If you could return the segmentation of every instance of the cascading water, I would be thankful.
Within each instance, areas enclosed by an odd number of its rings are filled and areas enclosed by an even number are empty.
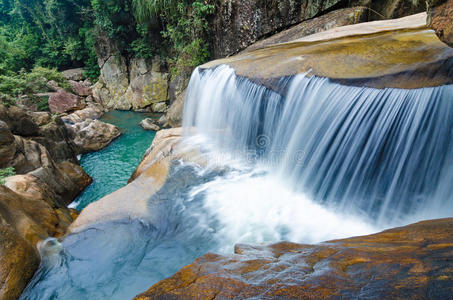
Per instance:
[[[184,127],[195,127],[198,133],[206,136],[221,149],[227,149],[245,157],[255,157],[282,181],[294,192],[303,192],[317,203],[322,203],[344,212],[348,211],[368,216],[373,223],[381,226],[398,223],[403,219],[421,212],[436,212],[439,217],[453,214],[452,196],[445,191],[451,186],[452,165],[448,163],[453,159],[452,143],[453,127],[453,85],[438,87],[408,90],[396,89],[379,89],[339,85],[326,78],[307,77],[303,74],[281,80],[276,89],[285,92],[283,96],[243,78],[236,77],[233,69],[221,65],[215,69],[195,71],[190,84],[185,109]]]
[[[376,89],[341,85],[325,78],[307,77],[303,74],[282,79],[270,89],[235,75],[235,71],[225,65],[212,69],[194,71],[188,88],[184,114],[185,137],[180,148],[197,146],[208,159],[207,166],[199,166],[189,162],[174,162],[165,185],[147,201],[150,218],[93,223],[83,230],[65,237],[60,244],[53,241],[43,244],[43,253],[50,253],[23,294],[21,299],[126,299],[131,298],[208,251],[231,253],[235,243],[270,243],[285,240],[308,243],[375,232],[383,228],[431,217],[451,216],[453,212],[452,198],[453,162],[452,140],[453,116],[453,86],[409,90],[393,89]]]

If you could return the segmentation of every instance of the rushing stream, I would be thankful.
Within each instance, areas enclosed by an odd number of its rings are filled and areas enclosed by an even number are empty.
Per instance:
[[[229,67],[222,66],[212,70],[195,70],[188,89],[184,115],[184,127],[197,129],[187,131],[184,143],[210,155],[212,165],[201,167],[189,162],[174,162],[167,181],[161,189],[148,200],[149,218],[96,223],[80,232],[71,234],[60,242],[53,240],[47,241],[43,264],[23,294],[22,299],[130,299],[208,251],[232,253],[234,243],[269,243],[283,240],[312,243],[330,239],[375,232],[383,228],[426,218],[452,215],[453,109],[453,86],[409,90],[360,88],[341,85],[326,79],[299,75],[281,80],[281,91],[272,91],[243,78],[238,78]],[[87,166],[96,169],[103,167],[97,163]],[[140,157],[133,157],[135,166]],[[107,174],[118,171],[100,171]]]

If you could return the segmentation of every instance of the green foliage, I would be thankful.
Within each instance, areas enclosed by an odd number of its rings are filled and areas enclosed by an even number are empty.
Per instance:
[[[134,15],[141,27],[138,31],[144,39],[147,37],[142,28],[146,26],[151,27],[160,22],[164,25],[161,34],[165,41],[168,49],[161,49],[160,53],[164,52],[170,65],[173,73],[177,73],[181,70],[188,68],[190,69],[206,61],[209,57],[209,43],[207,42],[209,33],[209,25],[207,18],[214,13],[215,7],[210,1],[204,0],[188,0],[184,1],[168,0],[132,0]],[[145,52],[140,46],[144,44],[136,41],[132,50],[140,53]]]
[[[51,69],[40,67],[36,67],[30,72],[22,70],[16,74],[10,75],[0,75],[0,96],[3,104],[7,105],[7,106],[15,104],[15,99],[21,96],[25,96],[31,104],[36,104],[39,110],[48,110],[48,96],[36,96],[36,94],[47,92],[50,91],[46,84],[50,80],[55,81],[59,87],[66,89],[70,88],[69,84],[62,74],[55,69]]]
[[[64,69],[83,65],[92,73],[97,67],[94,48],[93,35],[89,33],[93,28],[93,20],[89,0],[84,0],[3,0],[0,4],[0,74],[5,75],[18,72],[23,69],[29,70],[35,66]]]
[[[14,168],[12,167],[7,167],[9,168],[1,169],[0,170],[0,183],[1,185],[5,184],[6,180],[5,181],[6,177],[13,176],[16,174]]]
[[[209,57],[209,36],[210,30],[207,19],[215,12],[214,0],[37,0],[1,0],[0,5],[0,90],[2,99],[13,97],[22,91],[29,91],[30,73],[36,74],[35,66],[61,70],[67,68],[84,66],[85,76],[95,81],[99,75],[96,52],[98,37],[106,35],[125,58],[139,57],[149,59],[157,55],[165,59],[175,74],[182,69],[191,68],[205,62]]]
[[[175,58],[168,59],[174,67],[173,72],[187,68],[192,68],[205,62],[209,57],[209,45],[207,41],[207,37],[209,33],[209,24],[207,20],[208,16],[214,13],[214,5],[202,0],[196,0],[189,4],[183,2],[179,2],[174,13],[168,17],[168,22],[166,29],[163,33],[164,37],[169,39],[172,47],[176,53]]]

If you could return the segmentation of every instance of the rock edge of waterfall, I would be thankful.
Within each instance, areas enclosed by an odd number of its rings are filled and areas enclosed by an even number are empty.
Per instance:
[[[0,275],[0,299],[17,299],[39,266],[40,262],[39,244],[47,238],[63,236],[70,225],[78,216],[77,210],[66,207],[93,181],[78,163],[77,155],[90,151],[100,150],[121,134],[118,127],[97,120],[104,111],[91,101],[85,101],[81,109],[58,115],[47,112],[33,112],[24,107],[0,105],[0,169],[13,168],[15,175],[6,177],[0,186]],[[62,97],[53,99],[57,108],[61,99],[64,105],[65,101]]]
[[[371,235],[331,241],[313,245],[308,245],[283,242],[267,246],[235,245],[235,254],[226,256],[209,253],[197,259],[191,264],[183,268],[174,275],[154,285],[147,291],[137,296],[135,300],[156,299],[316,299],[358,298],[377,299],[389,298],[434,299],[447,299],[453,294],[453,264],[451,260],[453,245],[451,238],[453,234],[453,218],[444,219],[425,221]]]

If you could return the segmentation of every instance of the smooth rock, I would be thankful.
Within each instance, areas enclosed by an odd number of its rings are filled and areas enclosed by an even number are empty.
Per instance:
[[[169,278],[161,281],[135,299],[307,299],[449,299],[453,293],[453,262],[451,258],[453,251],[453,218],[427,221],[389,230],[373,235],[331,241],[315,245],[307,245],[284,242],[268,246],[235,245],[235,255],[224,256],[210,253],[199,258]]]
[[[106,196],[99,200],[88,205],[71,225],[69,231],[73,233],[82,231],[94,224],[110,221],[141,218],[145,219],[151,217],[148,207],[148,202],[152,195],[158,191],[164,184],[167,178],[172,160],[182,158],[177,153],[178,144],[181,140],[182,128],[173,128],[175,129],[162,130],[158,131],[151,146],[147,151],[142,161],[129,180],[128,185]]]
[[[145,118],[147,119],[142,120],[139,124],[142,128],[146,130],[159,131],[160,129],[159,125],[155,124],[157,123],[156,120],[154,120],[150,118]]]
[[[24,175],[17,175],[6,178],[6,185],[0,185],[0,285],[0,299],[17,299],[37,269],[40,261],[37,249],[38,242],[50,236],[58,237],[63,235],[76,216],[73,210],[67,208],[66,205],[91,182],[91,178],[85,173],[81,167],[66,161],[57,166],[52,163],[48,166]]]
[[[29,112],[13,106],[8,108],[0,105],[0,119],[4,122],[0,127],[1,135],[0,152],[4,154],[4,160],[0,159],[0,168],[11,166],[15,167],[17,172],[25,173],[41,166],[43,161],[49,161],[48,155],[54,162],[60,162],[68,160],[73,162],[77,162],[75,151],[75,144],[72,143],[70,134],[62,121],[59,117],[51,118],[50,113],[40,112]],[[16,134],[15,138],[11,139],[12,134]]]
[[[71,126],[71,128],[74,134],[74,142],[79,148],[80,153],[92,151],[97,151],[104,148],[112,142],[116,138],[121,135],[120,129],[118,127],[111,124],[105,123],[98,120],[87,119],[82,122],[77,123]]]
[[[16,106],[11,106],[7,108],[3,105],[0,105],[0,119],[8,124],[9,128],[12,132],[14,134],[25,136],[30,136],[37,135],[39,131],[39,126],[35,123],[33,119],[28,113],[28,112],[23,109]]]
[[[352,85],[380,88],[403,88],[407,89],[429,87],[453,83],[453,76],[450,67],[453,62],[453,50],[440,42],[433,32],[426,29],[426,13],[395,20],[378,21],[340,27],[309,36],[289,43],[277,44],[227,58],[214,61],[201,66],[201,69],[214,67],[222,64],[226,64],[233,68],[238,76],[246,77],[258,83],[278,91],[278,78],[304,73],[308,76],[314,75],[331,78],[340,83]]]
[[[166,121],[170,127],[180,127],[182,124],[183,110],[184,106],[184,102],[186,94],[186,90],[185,90],[181,93],[180,93],[176,99],[171,105],[168,110],[166,114]]]
[[[65,124],[69,125],[73,125],[77,123],[85,121],[87,119],[99,119],[103,114],[103,110],[97,106],[95,105],[91,105],[81,110],[78,110],[68,115],[61,117],[61,118]]]
[[[86,105],[82,98],[76,95],[67,92],[63,90],[51,94],[48,101],[49,105],[49,108],[52,113],[60,113],[69,112],[85,108]]]

